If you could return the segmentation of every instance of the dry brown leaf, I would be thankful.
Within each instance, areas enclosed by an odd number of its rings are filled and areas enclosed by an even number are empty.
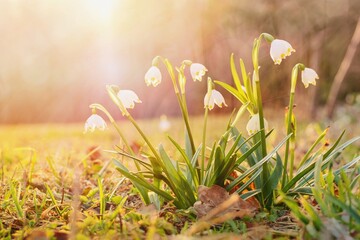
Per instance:
[[[207,215],[212,211],[211,217],[218,217],[224,215],[228,213],[233,213],[240,217],[243,215],[253,215],[254,211],[258,209],[258,205],[254,204],[253,202],[249,202],[244,200],[239,197],[236,193],[231,195],[223,188],[217,185],[213,185],[212,187],[200,186],[199,185],[198,192],[199,201],[195,202],[194,207],[197,213],[197,216],[200,218]],[[236,196],[231,202],[227,200],[229,200],[231,196]],[[223,203],[223,209],[219,208]]]
[[[92,162],[93,161],[100,159],[102,156],[100,151],[100,147],[98,146],[91,146],[86,150],[88,151],[86,151],[89,156],[89,158]]]

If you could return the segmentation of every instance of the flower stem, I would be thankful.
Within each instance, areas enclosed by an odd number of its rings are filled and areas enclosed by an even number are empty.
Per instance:
[[[100,104],[92,104],[91,103],[90,108],[94,108],[98,109],[104,113],[108,118],[110,122],[114,127],[120,136],[121,139],[131,155],[135,155],[134,151],[133,150],[130,146],[127,140],[121,130],[112,116],[107,110],[107,109]],[[136,168],[140,171],[140,167],[139,163],[135,161]]]
[[[163,165],[160,157],[155,149],[145,134],[141,129],[133,118],[130,114],[125,115],[128,119],[134,126],[147,144],[153,154],[155,158],[155,161],[150,158],[149,159],[153,169],[154,173],[154,184],[156,187],[160,187],[161,177],[160,179],[162,172],[162,165]]]
[[[252,55],[253,64],[254,70],[254,78],[256,90],[257,105],[259,117],[260,132],[261,144],[261,159],[267,155],[266,142],[265,130],[264,117],[262,102],[261,89],[260,84],[258,59],[261,40],[264,34],[261,34],[258,39],[255,39],[254,44]],[[262,172],[262,198],[261,196],[262,205],[266,205],[267,209],[271,207],[272,199],[272,190],[268,186],[268,181],[270,176],[268,164],[269,163],[265,162],[262,167],[263,167]]]
[[[185,93],[180,93],[175,76],[173,67],[172,66],[168,59],[165,59],[159,56],[159,57],[162,61],[166,67],[167,70],[170,76],[179,105],[181,110],[186,129],[189,139],[191,147],[192,155],[196,154],[195,153],[195,146],[190,126],[186,100]],[[179,74],[183,74],[181,71]],[[185,87],[184,85],[183,88]]]
[[[291,77],[291,85],[289,102],[287,116],[286,120],[287,124],[286,127],[287,135],[293,134],[286,142],[285,151],[284,170],[282,180],[282,185],[285,186],[287,182],[287,170],[289,159],[289,150],[290,152],[290,160],[289,179],[292,179],[293,175],[294,160],[295,142],[295,126],[293,120],[294,116],[293,115],[293,111],[295,92],[298,75],[299,68],[304,68],[303,64],[298,63],[293,67]]]
[[[129,119],[129,120],[134,126],[142,137],[147,144],[151,151],[154,155],[157,160],[159,160],[161,159],[157,152],[145,134],[141,129],[139,126],[130,114],[125,116]]]
[[[201,181],[204,181],[205,163],[205,159],[206,141],[206,133],[207,125],[208,111],[209,111],[208,107],[205,107],[204,120],[203,128],[202,141],[201,159],[201,168],[200,183],[205,184]]]
[[[185,94],[182,94],[182,96],[179,95],[178,99],[179,103],[182,113],[185,124],[186,129],[190,142],[192,154],[193,156],[195,153],[195,146],[192,133],[190,126],[189,120],[189,116],[187,108],[186,98]]]

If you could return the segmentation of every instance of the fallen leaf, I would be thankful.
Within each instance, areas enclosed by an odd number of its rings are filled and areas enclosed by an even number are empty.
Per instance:
[[[89,155],[89,159],[92,161],[94,161],[100,159],[102,156],[100,151],[100,147],[98,146],[92,146],[87,149],[87,154]]]
[[[195,202],[194,207],[199,218],[208,215],[211,211],[213,217],[218,217],[229,213],[233,213],[240,217],[243,215],[248,215],[252,216],[257,208],[258,210],[258,205],[254,204],[253,202],[249,202],[240,198],[236,193],[230,195],[225,189],[217,185],[211,186],[213,187],[199,186],[198,191],[198,195],[199,201]],[[232,202],[228,201],[232,196]],[[220,206],[225,209],[219,209]],[[229,204],[223,204],[227,202]],[[216,208],[218,211],[217,213]]]

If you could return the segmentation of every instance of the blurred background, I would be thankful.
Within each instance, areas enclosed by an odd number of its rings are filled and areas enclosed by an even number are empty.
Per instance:
[[[150,66],[153,58],[158,55],[169,58],[176,67],[185,59],[203,63],[208,69],[208,75],[215,79],[232,83],[229,62],[230,54],[234,52],[237,63],[240,57],[244,59],[247,69],[251,71],[251,52],[253,40],[263,32],[267,32],[278,38],[288,40],[297,51],[279,66],[274,66],[269,54],[269,44],[264,42],[260,51],[261,78],[265,109],[284,109],[288,102],[289,80],[292,67],[299,61],[318,71],[319,78],[317,87],[311,86],[306,90],[299,81],[295,102],[300,116],[314,118],[326,113],[328,117],[333,115],[329,105],[329,91],[347,52],[354,53],[349,66],[343,75],[336,99],[336,113],[360,111],[360,50],[350,43],[355,31],[360,14],[360,0],[290,0],[286,1],[204,0],[183,0],[179,1],[159,0],[66,0],[60,1],[38,0],[33,1],[19,0],[1,0],[0,5],[0,123],[5,124],[56,122],[54,123],[83,122],[91,113],[88,105],[95,102],[102,104],[112,111],[117,119],[122,119],[104,89],[106,84],[115,84],[124,89],[134,90],[143,102],[131,112],[138,118],[156,118],[163,114],[176,116],[180,114],[169,78],[162,65],[163,83],[155,88],[145,86],[144,75]],[[190,112],[195,115],[203,113],[203,100],[206,90],[206,83],[188,81],[187,89]],[[230,112],[240,104],[219,87],[229,105],[228,109],[217,109],[218,113]]]

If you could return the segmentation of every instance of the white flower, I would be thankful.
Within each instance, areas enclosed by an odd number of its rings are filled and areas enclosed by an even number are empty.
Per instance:
[[[271,42],[270,53],[270,55],[273,60],[275,64],[279,64],[283,61],[281,60],[284,59],[288,56],[290,56],[292,52],[295,52],[295,48],[294,50],[291,45],[287,41],[276,39]]]
[[[204,98],[204,105],[205,109],[206,107],[210,110],[212,110],[214,108],[214,104],[218,105],[221,109],[223,103],[226,107],[227,105],[225,102],[224,98],[220,92],[216,90],[211,90],[210,97],[208,92]]]
[[[306,89],[310,84],[311,84],[315,86],[316,84],[316,79],[320,79],[319,78],[317,74],[313,69],[309,68],[305,68],[301,73],[302,79],[302,81]]]
[[[122,104],[126,109],[129,108],[134,108],[136,102],[137,103],[141,103],[141,101],[138,97],[136,93],[130,90],[119,90],[119,93],[118,91],[117,96],[120,100]]]
[[[100,116],[94,113],[86,120],[84,127],[84,133],[85,133],[89,130],[91,132],[92,132],[97,128],[101,130],[104,130],[106,127],[107,126],[105,120]]]
[[[257,132],[260,131],[260,127],[259,114],[254,114],[250,119],[248,123],[247,122],[246,130],[247,130],[249,135],[252,135]],[[264,117],[264,123],[265,131],[269,130],[268,129],[268,123]]]
[[[159,128],[162,132],[166,132],[170,129],[171,125],[171,124],[167,118],[167,116],[165,115],[161,115],[160,117]]]
[[[145,77],[145,82],[147,86],[153,85],[155,88],[159,83],[160,85],[161,79],[162,81],[162,76],[160,70],[155,66],[153,66],[146,72]]]
[[[205,66],[199,63],[192,63],[190,67],[190,72],[192,77],[194,81],[199,80],[197,81],[201,81],[203,76],[205,75],[207,70]]]

